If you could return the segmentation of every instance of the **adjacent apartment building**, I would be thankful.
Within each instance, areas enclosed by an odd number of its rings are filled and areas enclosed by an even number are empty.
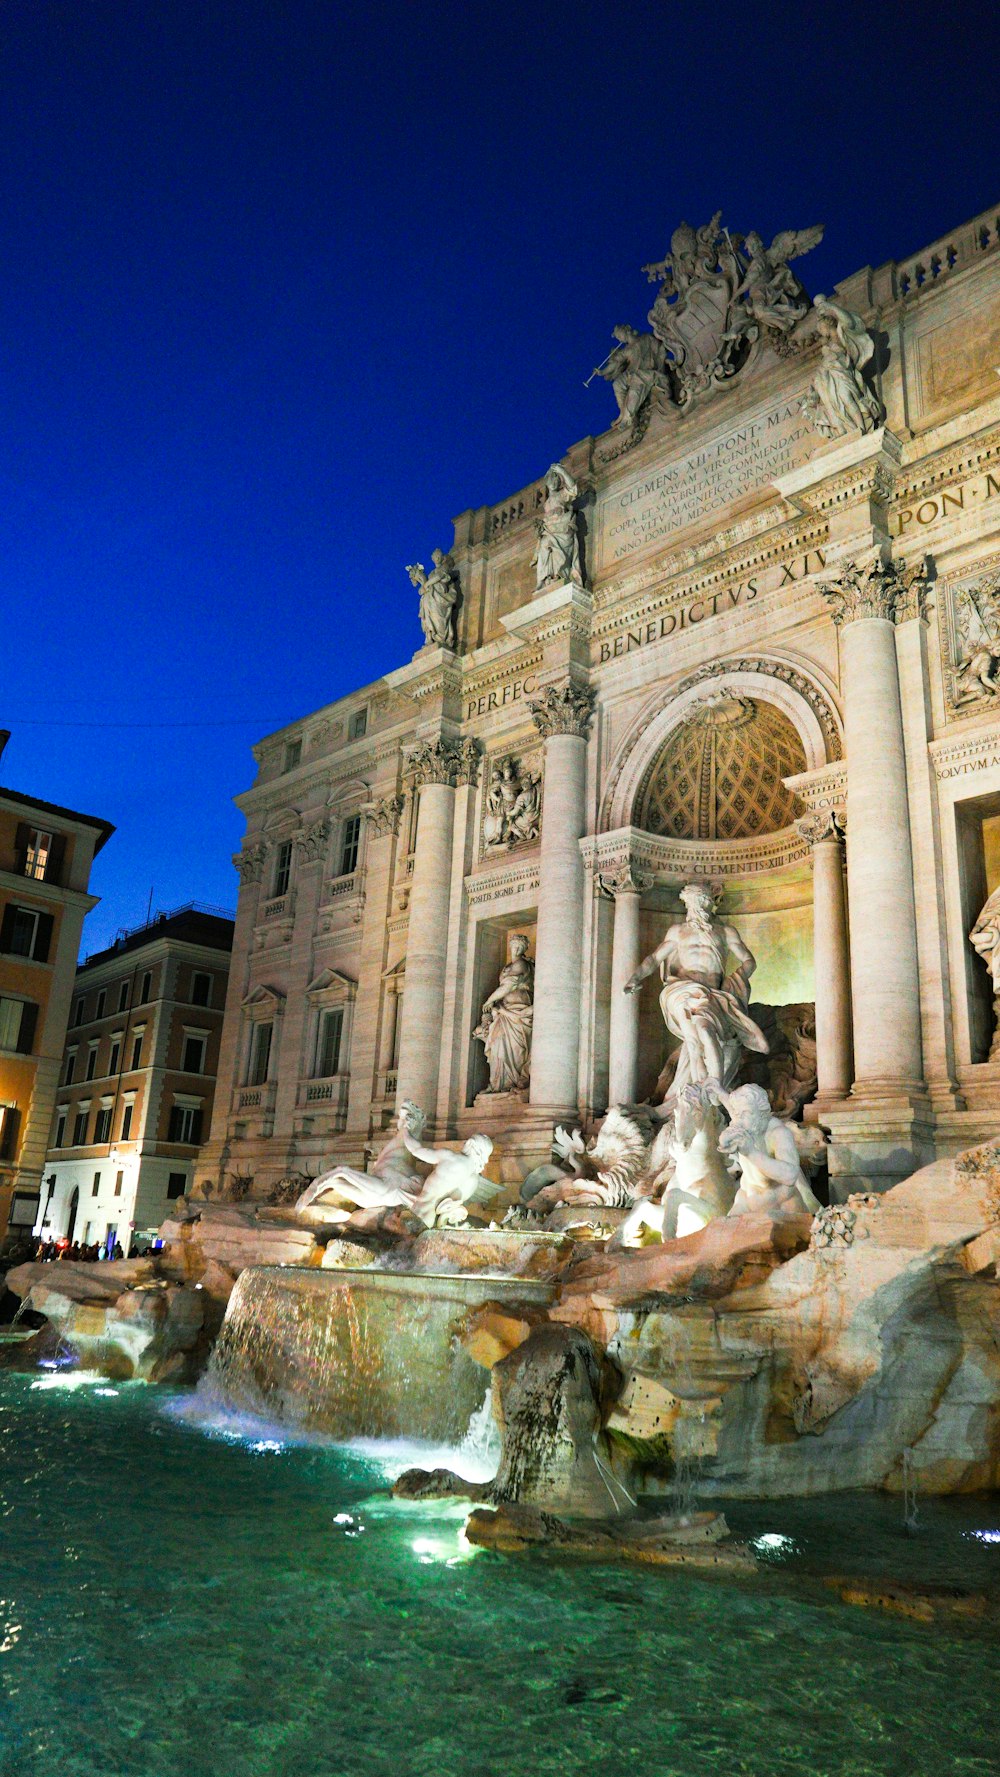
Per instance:
[[[97,899],[87,891],[93,860],[115,829],[106,821],[5,788],[0,788],[0,1241],[10,1232],[30,1230],[38,1216],[40,1187],[64,1045],[83,920]],[[0,730],[0,754],[10,735]]]
[[[45,1186],[35,1226],[41,1237],[129,1247],[154,1235],[172,1200],[185,1194],[192,1180],[195,1158],[210,1125],[233,936],[233,919],[215,911],[191,905],[158,915],[142,927],[120,936],[113,946],[88,958],[78,969],[45,1169]]]

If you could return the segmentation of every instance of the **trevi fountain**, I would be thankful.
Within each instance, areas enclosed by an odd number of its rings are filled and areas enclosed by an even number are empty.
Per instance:
[[[621,325],[596,375],[612,387],[618,418],[515,497],[457,521],[454,545],[409,568],[424,640],[409,665],[261,745],[251,791],[215,1119],[197,1173],[152,1256],[93,1266],[23,1264],[6,1278],[22,1307],[6,1338],[9,1426],[35,1396],[44,1440],[85,1434],[72,1487],[54,1502],[13,1447],[6,1476],[36,1501],[38,1572],[53,1564],[53,1521],[85,1540],[86,1493],[120,1441],[99,1544],[122,1569],[119,1628],[144,1679],[192,1722],[187,1771],[465,1771],[989,1772],[998,1768],[980,1704],[1000,1676],[1000,1285],[1000,587],[999,238],[993,211],[910,262],[860,272],[813,301],[791,267],[823,231],[760,236],[681,224],[656,265],[649,333]],[[109,1726],[121,1770],[178,1770],[168,1762],[128,1763],[128,1723],[150,1720],[136,1689]],[[234,1723],[227,1753],[197,1730],[208,1712]],[[311,1061],[332,1017],[341,1048],[323,1072]],[[590,1753],[565,1763],[568,1710]],[[56,1614],[45,1631],[58,1670],[65,1651]]]

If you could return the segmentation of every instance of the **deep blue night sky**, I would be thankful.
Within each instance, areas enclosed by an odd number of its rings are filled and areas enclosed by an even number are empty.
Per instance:
[[[421,639],[405,564],[450,541],[452,516],[516,490],[615,412],[607,385],[581,386],[619,320],[643,323],[651,294],[639,266],[661,256],[679,219],[703,223],[717,206],[739,231],[827,223],[826,241],[799,269],[814,293],[864,264],[904,257],[1000,198],[994,7],[906,10],[681,4],[494,6],[339,5],[300,0],[8,0],[0,8],[0,531],[3,559],[5,783],[110,818],[119,829],[98,863],[84,949],[94,949],[155,906],[236,900],[231,858],[243,825],[229,798],[252,780],[251,741],[407,659]]]

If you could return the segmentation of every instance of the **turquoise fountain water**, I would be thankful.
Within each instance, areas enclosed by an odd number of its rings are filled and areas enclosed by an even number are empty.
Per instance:
[[[0,1376],[0,1509],[3,1537],[0,1625],[0,1739],[3,1777],[501,1777],[603,1777],[626,1770],[664,1777],[910,1777],[992,1777],[997,1768],[991,1701],[1000,1683],[996,1634],[921,1625],[844,1606],[821,1582],[825,1572],[866,1572],[977,1586],[1000,1585],[998,1503],[978,1500],[927,1501],[920,1538],[906,1538],[898,1499],[850,1498],[728,1509],[736,1533],[755,1538],[765,1566],[752,1581],[709,1580],[682,1573],[500,1559],[460,1548],[461,1512],[393,1503],[381,1491],[410,1453],[332,1447],[239,1417],[201,1418],[192,1397],[94,1378]]]

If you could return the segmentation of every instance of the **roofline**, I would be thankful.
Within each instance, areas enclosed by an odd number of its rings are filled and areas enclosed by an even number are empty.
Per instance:
[[[95,857],[116,829],[113,824],[101,818],[64,807],[0,785],[0,800],[5,799],[23,807],[62,817],[78,824],[96,828],[99,834],[95,847]]]

